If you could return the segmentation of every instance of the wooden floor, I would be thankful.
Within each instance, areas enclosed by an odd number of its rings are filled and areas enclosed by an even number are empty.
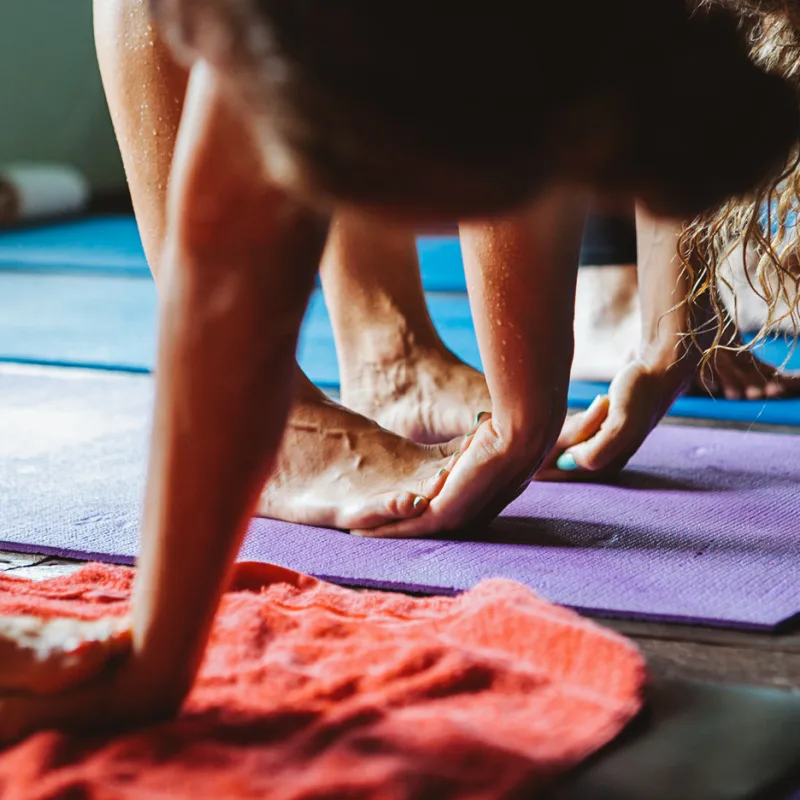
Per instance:
[[[636,641],[646,656],[653,672],[661,677],[688,678],[800,691],[800,617],[796,623],[787,625],[786,630],[776,633],[743,632],[689,625],[655,623],[620,620],[598,620]],[[0,551],[0,571],[26,578],[37,580],[69,574],[80,567],[79,562],[34,555]],[[733,427],[799,435],[800,428],[703,422],[671,419],[670,424],[710,425],[714,427]],[[798,457],[800,457],[800,436],[798,436]],[[798,564],[798,580],[800,580],[800,564]]]

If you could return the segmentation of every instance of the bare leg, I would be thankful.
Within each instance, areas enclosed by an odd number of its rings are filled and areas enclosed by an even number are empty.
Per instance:
[[[149,266],[157,280],[166,231],[166,213],[167,191],[174,150],[188,83],[188,72],[175,62],[154,27],[147,11],[147,4],[137,0],[94,0],[95,39],[105,92],[124,164],[139,227]]]
[[[443,483],[442,469],[451,466],[451,454],[459,449],[458,442],[447,447],[427,448],[406,441],[330,401],[310,384],[298,368],[297,397],[281,452],[279,474],[265,489],[258,511],[262,515],[311,524],[362,528],[422,514]],[[176,64],[150,23],[145,5],[134,0],[98,0],[96,10],[97,42],[104,82],[128,175],[140,229],[151,268],[161,287],[161,250],[166,228],[166,195],[178,127],[188,78],[185,70]],[[346,290],[358,291],[352,284]]]
[[[640,326],[640,318],[636,264],[581,267],[578,271],[574,330],[575,348],[571,374],[572,380],[608,381],[636,356]]]
[[[331,315],[339,360],[343,404],[374,419],[390,430],[421,442],[444,442],[472,429],[477,413],[492,408],[484,375],[460,361],[442,342],[431,321],[421,283],[414,231],[342,214],[335,218],[321,270],[326,301]]]

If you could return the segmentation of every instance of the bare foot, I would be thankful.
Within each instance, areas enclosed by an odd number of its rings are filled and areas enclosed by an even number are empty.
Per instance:
[[[345,405],[374,420],[387,429],[417,442],[432,443],[448,441],[469,432],[475,425],[478,413],[491,410],[491,401],[483,374],[462,362],[442,344],[441,347],[411,348],[380,361],[358,363],[342,382],[342,400]]]
[[[383,332],[372,332],[367,356],[363,347],[339,354],[342,371],[342,402],[347,406],[379,422],[383,427],[419,442],[444,442],[472,429],[478,412],[491,410],[491,400],[482,373],[463,363],[432,333],[426,320],[419,315],[413,319],[410,314],[397,323],[394,335]],[[576,303],[575,342],[572,377],[579,380],[609,381],[635,356],[639,335],[639,308],[635,265],[584,267],[579,272]]]
[[[721,396],[731,400],[747,399],[752,400],[775,399],[800,396],[800,373],[785,371],[760,361],[756,355],[749,351],[720,349],[713,353],[709,362],[700,368],[689,391],[690,394]],[[732,347],[742,346],[741,339],[737,334],[731,343]]]
[[[465,437],[447,444],[432,446],[417,444],[387,431],[374,422],[331,401],[302,375],[289,419],[275,473],[262,494],[258,513],[262,516],[305,524],[344,529],[368,529],[422,515],[443,487],[448,475],[468,441]]]
[[[575,345],[571,376],[573,380],[608,382],[635,357],[640,335],[640,319],[636,265],[582,266],[578,273],[574,329]]]
[[[491,409],[483,374],[460,361],[443,344],[430,318],[421,281],[414,231],[382,226],[371,220],[343,215],[334,224],[320,272],[335,337],[340,370],[342,402],[348,407],[375,420],[388,430],[421,443],[443,442],[472,431],[477,413]]]
[[[571,379],[609,382],[633,361],[640,335],[640,317],[636,268],[632,264],[619,266],[582,267],[579,272],[576,302],[575,333],[575,354],[572,369]],[[688,391],[693,394],[755,400],[796,396],[800,393],[800,376],[796,373],[785,372],[763,362],[753,353],[720,349],[698,373]],[[753,298],[761,303],[744,277],[736,285],[740,319],[762,325],[766,316],[756,319]],[[735,348],[743,343],[737,334],[730,343]],[[725,300],[732,303],[732,295]]]

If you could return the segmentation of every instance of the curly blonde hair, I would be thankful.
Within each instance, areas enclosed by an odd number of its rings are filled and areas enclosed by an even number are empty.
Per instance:
[[[800,149],[794,148],[783,169],[746,196],[733,198],[686,224],[679,240],[679,254],[690,279],[691,291],[687,300],[693,313],[710,307],[713,312],[710,322],[693,330],[691,336],[695,344],[702,344],[706,363],[717,348],[739,350],[755,346],[779,327],[796,337],[800,330],[798,305],[800,284],[798,224],[800,217]],[[800,90],[800,2],[796,0],[700,0],[698,6],[723,6],[737,14],[753,60],[762,69],[787,81]],[[753,340],[746,346],[731,344],[738,327],[739,312],[731,272],[733,258],[743,261],[745,281],[766,306],[766,317]],[[733,302],[725,303],[726,294]]]

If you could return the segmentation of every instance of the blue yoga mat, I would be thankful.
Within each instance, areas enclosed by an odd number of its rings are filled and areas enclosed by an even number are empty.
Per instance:
[[[135,221],[130,215],[101,216],[0,232],[0,270],[5,271],[84,273],[139,277],[148,277],[149,271]],[[454,237],[433,237],[419,238],[419,248],[423,282],[429,291],[467,291],[458,240]]]
[[[0,232],[0,270],[108,274],[143,277],[149,276],[149,271],[134,218],[128,215],[96,217]]]
[[[156,328],[156,296],[133,218],[113,215],[0,233],[0,360],[138,371],[150,371],[154,363]],[[480,369],[480,360],[466,296],[435,294],[465,287],[459,245],[455,237],[423,237],[418,241],[422,270],[432,316],[447,346],[466,362]],[[715,400],[707,397],[679,398],[671,413],[682,416],[780,424],[800,424],[800,399],[763,402]],[[320,293],[312,299],[300,340],[299,361],[309,377],[327,390],[338,387],[338,369],[328,316]],[[607,388],[606,384],[576,382],[571,386],[570,405],[578,408],[587,406],[596,395]],[[788,351],[786,343],[774,340],[762,346],[761,355],[772,363],[783,363]],[[800,353],[792,354],[788,366],[800,369]]]
[[[150,278],[110,277],[105,275],[9,272],[0,271],[0,360],[72,366],[83,366],[132,371],[151,371],[156,349],[156,287]]]
[[[0,361],[79,366],[130,371],[149,371],[153,368],[156,340],[156,291],[150,278],[86,274],[74,275],[0,271]],[[731,401],[700,397],[679,398],[672,410],[672,415],[776,424],[800,424],[800,400]],[[321,293],[314,293],[301,335],[298,354],[300,364],[312,380],[327,390],[337,388],[339,379],[335,350],[328,315]],[[428,298],[433,319],[448,347],[466,362],[480,369],[480,359],[466,297],[433,295]],[[583,408],[608,385],[576,382],[570,388],[570,406]],[[774,363],[782,363],[787,353],[786,342],[769,341],[761,350],[763,356]],[[800,352],[793,352],[788,365],[800,368]]]

